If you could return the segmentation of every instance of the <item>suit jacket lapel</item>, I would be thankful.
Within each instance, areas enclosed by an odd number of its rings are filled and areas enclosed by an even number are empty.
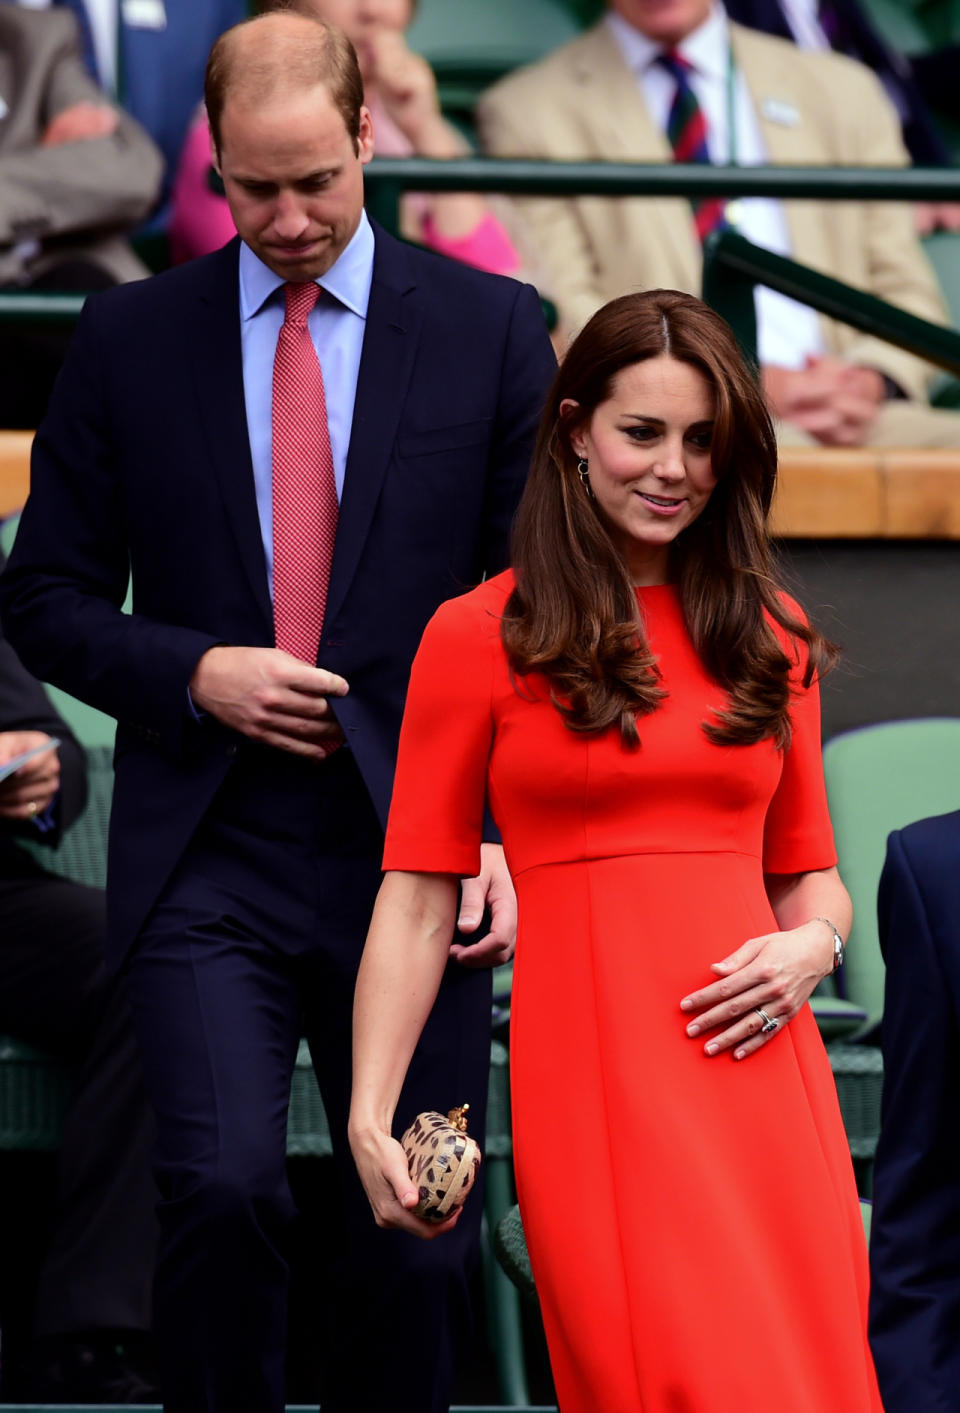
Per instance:
[[[423,311],[413,292],[416,284],[403,245],[374,224],[375,240],[374,270],[364,336],[326,613],[327,622],[332,624],[344,601],[360,560],[392,451],[414,361]]]
[[[200,420],[205,439],[205,452],[219,480],[226,517],[235,538],[246,575],[272,638],[273,615],[270,601],[245,412],[240,326],[238,264],[239,238],[209,259],[207,277],[200,290],[199,315],[191,335]]]

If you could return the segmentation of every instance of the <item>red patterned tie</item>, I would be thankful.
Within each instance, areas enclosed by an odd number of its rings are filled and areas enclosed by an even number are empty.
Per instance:
[[[286,312],[276,348],[273,382],[273,544],[274,616],[276,646],[315,666],[317,659],[339,514],[322,373],[307,325],[307,316],[321,294],[314,282],[285,284]]]

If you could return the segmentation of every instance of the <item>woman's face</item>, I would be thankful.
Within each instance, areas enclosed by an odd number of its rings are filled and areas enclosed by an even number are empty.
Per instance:
[[[616,376],[610,398],[598,405],[587,423],[570,436],[574,452],[588,463],[589,483],[597,508],[626,561],[636,584],[653,584],[666,582],[670,546],[677,537],[702,514],[717,483],[710,456],[716,404],[712,384],[695,368],[666,355],[627,366]],[[561,413],[577,406],[570,399],[561,404]]]
[[[412,15],[412,0],[299,0],[298,8],[343,29],[353,44],[359,51],[372,35],[385,31],[401,32],[409,25]]]

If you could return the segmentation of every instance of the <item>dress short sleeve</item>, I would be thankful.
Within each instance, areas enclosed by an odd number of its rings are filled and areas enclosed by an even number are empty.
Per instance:
[[[765,872],[791,874],[832,867],[837,861],[825,787],[822,759],[819,684],[815,681],[808,687],[802,686],[802,662],[792,672],[793,696],[791,706],[792,740],[784,754],[782,776],[767,813],[764,832],[763,865]],[[803,612],[790,602],[790,608],[799,614]],[[787,648],[796,656],[796,648]]]
[[[473,876],[479,872],[488,765],[493,733],[492,696],[493,653],[500,647],[497,623],[477,601],[481,590],[443,604],[427,626],[413,664],[399,744],[398,762],[387,828],[383,869]]]

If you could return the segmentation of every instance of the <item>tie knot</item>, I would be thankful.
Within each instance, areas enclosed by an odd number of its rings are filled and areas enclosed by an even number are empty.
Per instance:
[[[679,83],[686,83],[693,65],[675,49],[669,49],[659,54],[654,62],[660,64]]]
[[[285,288],[285,322],[297,325],[305,325],[309,314],[318,300],[320,290],[316,282],[306,282],[302,283],[286,283]]]

